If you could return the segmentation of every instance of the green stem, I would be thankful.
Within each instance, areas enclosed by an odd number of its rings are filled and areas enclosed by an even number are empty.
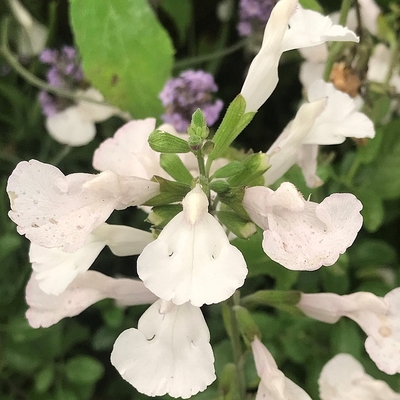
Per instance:
[[[389,85],[395,68],[396,68],[398,59],[399,57],[400,49],[400,45],[399,41],[397,41],[395,46],[394,47],[392,52],[391,59],[388,71],[386,75],[384,83],[387,85]]]
[[[28,82],[32,85],[47,92],[55,94],[61,97],[68,98],[76,101],[80,100],[103,105],[109,105],[108,103],[83,96],[70,91],[58,88],[50,85],[44,81],[38,78],[20,64],[17,58],[13,55],[8,46],[8,42],[9,18],[7,17],[3,19],[1,29],[1,40],[0,53],[8,64],[20,75]]]
[[[188,58],[177,61],[174,65],[174,70],[181,69],[185,69],[194,65],[209,61],[220,58],[235,52],[239,50],[245,46],[247,39],[243,39],[233,45],[222,50],[219,50],[215,52],[198,56]]]
[[[240,338],[240,333],[238,324],[233,308],[237,302],[235,294],[226,302],[229,308],[230,324],[230,329],[231,333],[230,338],[234,357],[234,361],[236,366],[237,382],[237,387],[236,400],[244,400],[246,397],[246,388],[243,367],[244,361],[242,355],[242,348]]]
[[[328,58],[326,62],[324,74],[324,80],[328,82],[330,75],[331,71],[334,64],[337,60],[342,51],[343,43],[339,42],[334,42],[331,47]],[[339,25],[346,26],[347,17],[352,4],[353,0],[342,0],[340,12]]]

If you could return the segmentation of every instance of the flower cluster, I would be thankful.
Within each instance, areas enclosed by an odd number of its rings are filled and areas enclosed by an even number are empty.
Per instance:
[[[223,105],[222,100],[218,99],[213,100],[212,94],[217,92],[218,88],[212,75],[203,71],[188,70],[183,72],[176,78],[170,79],[165,85],[159,96],[163,105],[166,109],[166,113],[162,117],[163,121],[173,125],[178,132],[185,132],[190,124],[191,118],[196,109],[200,108],[204,114],[208,125],[213,125],[217,120],[222,109]]]
[[[46,117],[45,125],[51,137],[58,142],[72,146],[81,146],[90,142],[94,137],[96,133],[95,123],[104,121],[114,115],[122,114],[115,108],[101,103],[104,99],[100,92],[89,86],[85,80],[79,58],[76,49],[70,46],[63,46],[61,50],[45,48],[39,56],[42,62],[50,67],[47,72],[46,77],[49,84],[53,87],[69,91],[78,97],[82,97],[85,99],[75,101],[43,91],[39,92],[39,100],[43,113]]]
[[[247,267],[243,254],[230,243],[228,233],[247,239],[259,229],[263,231],[262,249],[270,258],[289,270],[310,271],[333,265],[354,241],[362,225],[361,202],[351,193],[335,193],[318,203],[302,196],[293,184],[285,181],[274,190],[268,186],[276,182],[295,163],[299,163],[309,186],[323,183],[316,174],[317,146],[342,143],[348,137],[374,137],[375,131],[371,121],[356,108],[354,99],[322,80],[310,85],[307,102],[303,103],[294,118],[266,153],[248,154],[243,160],[221,160],[228,147],[250,121],[278,84],[278,63],[283,52],[333,41],[359,41],[353,32],[312,11],[302,9],[296,0],[280,0],[272,11],[266,27],[262,47],[252,62],[240,94],[234,99],[214,136],[210,138],[208,125],[214,123],[222,106],[221,101],[211,102],[211,94],[217,90],[211,76],[200,71],[188,71],[175,80],[169,81],[160,96],[167,108],[165,119],[179,131],[187,130],[188,134],[179,134],[168,124],[156,128],[156,119],[134,120],[121,127],[112,138],[106,140],[94,151],[93,166],[99,174],[73,173],[66,176],[56,167],[34,160],[20,162],[8,180],[7,189],[11,204],[10,216],[20,234],[31,240],[30,257],[33,271],[26,289],[26,297],[29,308],[26,315],[32,327],[47,327],[66,317],[74,316],[100,299],[111,298],[121,305],[151,304],[141,317],[136,328],[126,330],[116,339],[110,361],[123,377],[140,392],[152,396],[190,397],[203,390],[215,380],[214,357],[208,328],[200,307],[225,301],[246,283]],[[366,349],[379,368],[388,373],[400,372],[398,360],[398,319],[399,288],[382,298],[364,292],[343,296],[333,294],[296,294],[292,303],[310,317],[332,324],[344,315],[356,321],[367,334]],[[254,330],[247,330],[245,325],[242,333],[251,345],[260,382],[255,400],[310,400],[308,394],[285,376]],[[340,389],[361,394],[368,387],[378,388],[390,398],[399,398],[388,387],[368,376],[350,356],[340,355],[325,366],[320,379],[321,399],[340,399]],[[140,279],[114,278],[89,269],[106,245],[117,256],[138,255],[137,274]],[[146,207],[153,234],[127,226],[111,225],[106,222],[112,212],[135,206]],[[327,371],[340,368],[339,364],[355,368],[337,388]],[[42,58],[51,64],[58,54],[47,51]],[[65,55],[63,70],[76,71]]]

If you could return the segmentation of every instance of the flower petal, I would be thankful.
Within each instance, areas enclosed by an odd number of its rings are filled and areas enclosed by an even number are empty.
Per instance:
[[[214,359],[211,347],[209,343],[209,331],[199,308],[193,306],[187,303],[180,306],[175,306],[168,310],[163,310],[163,301],[156,301],[143,315],[139,320],[138,329],[129,329],[123,332],[116,340],[111,356],[111,362],[123,377],[140,392],[150,396],[161,396],[167,394],[173,397],[188,398],[203,390],[215,380],[213,363]]]
[[[186,196],[183,202],[184,211],[175,216],[167,225],[156,240],[148,245],[139,256],[137,266],[139,276],[148,288],[159,297],[165,300],[170,300],[179,305],[189,301],[195,306],[220,302],[230,297],[237,288],[243,285],[247,270],[245,261],[239,250],[231,245],[222,227],[213,216],[207,213],[207,199],[203,191],[198,192],[196,187]]]
[[[49,116],[46,120],[46,127],[51,137],[58,142],[64,144],[72,146],[82,146],[87,144],[92,141],[96,133],[94,122],[86,117],[77,106],[71,106],[64,110],[59,112],[52,116]]]
[[[147,304],[153,302],[156,298],[153,294],[144,287],[143,283],[137,280],[123,278],[117,279],[112,278],[95,271],[86,271],[72,282],[63,293],[57,296],[44,293],[38,286],[35,271],[32,275],[26,288],[26,299],[29,306],[26,315],[30,325],[35,328],[41,327],[48,327],[58,322],[65,317],[71,317],[77,315],[96,302],[106,298],[113,298],[122,305]]]
[[[98,175],[82,174],[73,174],[65,176],[56,167],[34,160],[19,163],[8,180],[7,190],[11,203],[11,210],[8,215],[18,226],[17,230],[34,243],[46,247],[57,247],[64,251],[73,252],[82,246],[90,233],[107,219],[114,209],[123,209],[129,206],[143,203],[158,193],[159,184],[134,177],[121,177],[110,171],[105,171]]]

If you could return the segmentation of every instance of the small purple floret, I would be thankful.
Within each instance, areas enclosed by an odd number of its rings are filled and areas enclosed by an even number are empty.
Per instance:
[[[262,31],[264,28],[270,16],[272,10],[276,3],[276,0],[240,0],[239,7],[239,22],[237,26],[238,31],[239,35],[245,37],[250,36],[254,32]]]
[[[199,107],[202,110],[206,119],[207,125],[210,126],[216,122],[223,107],[223,103],[221,99],[213,100],[212,93],[217,92],[218,88],[212,75],[203,71],[188,70],[183,72],[176,78],[170,79],[165,85],[159,96],[166,111],[162,118],[164,122],[172,124],[178,132],[185,132],[190,124],[192,115]]]

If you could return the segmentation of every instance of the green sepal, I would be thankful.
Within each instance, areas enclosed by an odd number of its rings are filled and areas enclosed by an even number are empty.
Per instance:
[[[288,309],[284,306],[293,306],[297,305],[301,298],[301,292],[291,290],[287,291],[279,290],[262,290],[254,293],[250,295],[246,296],[241,299],[241,305],[252,308],[260,306],[272,306],[278,308],[283,308]]]
[[[220,222],[224,225],[239,238],[246,239],[255,234],[257,230],[256,226],[252,221],[246,220],[242,218],[232,211],[219,211],[217,215]]]
[[[180,158],[175,154],[161,154],[160,159],[160,166],[173,178],[177,181],[184,183],[188,185],[191,185],[193,177]]]
[[[246,102],[243,96],[240,93],[231,103],[220,125],[215,134],[214,138],[215,146],[214,150],[210,153],[209,158],[211,160],[221,157],[224,152],[251,120],[255,113],[248,113],[244,114],[246,106]]]
[[[162,228],[169,223],[171,219],[175,217],[178,213],[182,211],[183,209],[181,204],[172,204],[168,205],[153,207],[152,212],[148,216],[146,221],[150,223],[155,227]]]
[[[215,171],[211,178],[227,178],[240,173],[244,170],[245,167],[244,164],[238,161],[232,161]]]
[[[203,143],[203,139],[200,137],[195,135],[191,135],[188,140],[188,145],[191,151],[195,153],[198,152],[201,148]]]
[[[151,181],[159,183],[160,187],[160,194],[147,201],[144,205],[151,206],[159,206],[181,201],[191,189],[190,186],[183,183],[168,180],[163,178],[159,176],[153,176]]]
[[[235,175],[229,178],[228,177],[228,182],[231,186],[235,187],[242,186],[249,186],[250,183],[261,176],[267,171],[270,166],[268,162],[268,157],[265,153],[261,153],[252,154],[247,157],[243,162],[243,169]]]
[[[261,340],[261,333],[259,328],[250,313],[247,309],[241,306],[235,305],[233,308],[238,325],[243,338],[248,346],[253,341],[256,335]]]
[[[215,143],[211,140],[207,140],[204,144],[202,148],[202,154],[204,155],[208,155],[212,152],[215,147]]]
[[[230,187],[230,185],[224,180],[215,180],[210,182],[209,187],[212,190],[218,193],[218,194],[223,193],[229,191]]]
[[[188,143],[184,140],[167,132],[157,129],[150,134],[148,140],[150,147],[155,151],[162,153],[186,153],[190,151]]]
[[[246,220],[250,220],[250,219],[242,204],[243,199],[245,191],[245,187],[241,187],[243,188],[229,189],[221,193],[218,193],[219,197],[219,200],[223,203],[227,205],[234,211],[242,218]]]
[[[202,111],[198,108],[193,114],[192,116],[191,123],[188,128],[188,134],[191,136],[197,136],[201,138],[203,140],[207,138],[209,134],[209,129],[207,126],[206,120]]]

